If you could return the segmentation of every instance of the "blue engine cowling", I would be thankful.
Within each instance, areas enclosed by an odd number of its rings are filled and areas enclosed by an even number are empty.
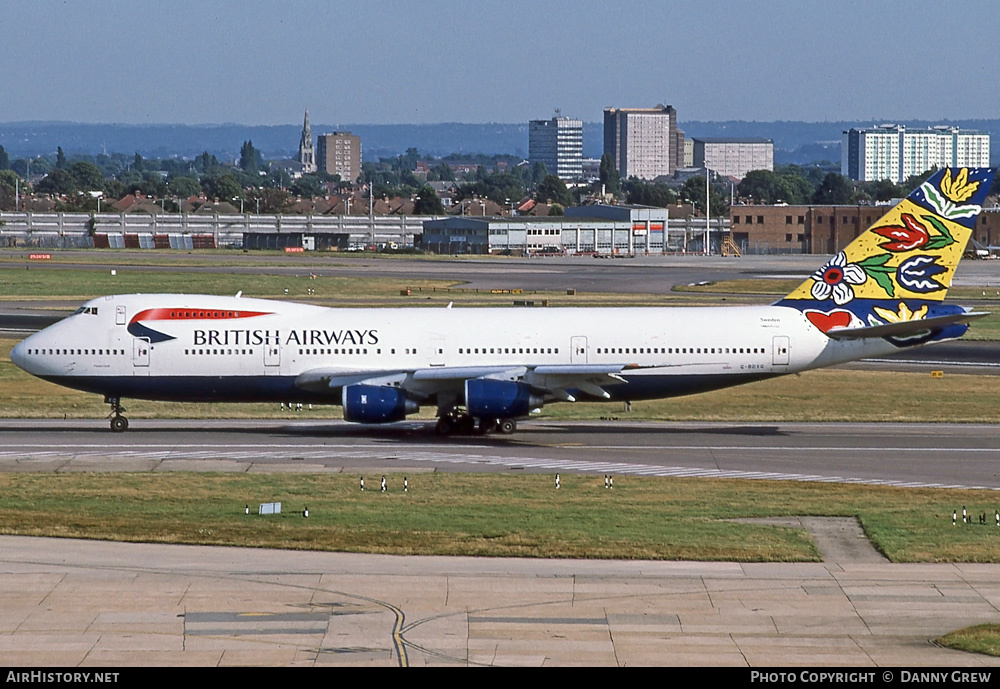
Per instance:
[[[526,416],[532,409],[541,405],[544,400],[532,393],[531,386],[523,383],[478,378],[465,381],[465,397],[467,413],[474,417],[508,418]]]
[[[407,414],[416,412],[420,409],[416,402],[406,397],[405,393],[396,388],[384,386],[358,384],[343,387],[342,402],[344,419],[350,422],[373,424],[393,422],[403,420]]]

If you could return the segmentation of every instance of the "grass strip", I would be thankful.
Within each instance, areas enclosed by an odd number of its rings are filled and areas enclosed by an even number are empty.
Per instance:
[[[983,624],[955,631],[935,640],[939,644],[951,649],[984,654],[992,656],[1000,656],[1000,624]]]
[[[952,509],[965,504],[973,514],[994,509],[998,499],[994,492],[777,482],[617,476],[613,489],[604,489],[603,476],[563,475],[558,491],[551,475],[416,473],[408,475],[409,491],[402,492],[403,473],[387,474],[388,492],[378,490],[379,475],[367,475],[368,490],[359,490],[360,474],[232,474],[172,473],[0,473],[0,533],[110,540],[401,554],[767,562],[818,561],[818,554],[807,533],[800,529],[731,522],[734,518],[776,516],[857,516],[877,548],[895,562],[1000,562],[1000,539],[994,526],[951,526]],[[258,504],[281,501],[282,515],[257,516]]]
[[[544,302],[551,306],[581,307],[592,306],[645,306],[759,303],[759,298],[709,295],[678,295],[587,293],[569,295],[564,291],[519,290],[514,280],[506,292],[463,287],[461,281],[449,280],[389,279],[366,277],[314,276],[306,266],[295,274],[253,273],[233,273],[223,271],[131,270],[127,267],[116,269],[115,276],[108,270],[72,268],[30,270],[0,267],[0,291],[6,298],[31,301],[66,300],[81,302],[108,294],[169,293],[232,295],[242,291],[244,296],[301,301],[327,306],[380,308],[389,307],[443,307],[450,303],[460,306],[512,306],[515,301],[531,301],[537,307],[542,307]]]

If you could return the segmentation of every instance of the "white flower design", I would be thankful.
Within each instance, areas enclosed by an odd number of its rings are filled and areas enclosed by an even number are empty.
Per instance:
[[[861,266],[848,263],[844,252],[840,252],[824,266],[811,276],[814,281],[811,291],[812,298],[823,301],[832,297],[836,305],[843,305],[854,299],[854,291],[852,285],[862,285],[867,279],[867,274]]]
[[[976,217],[982,210],[981,206],[974,204],[966,204],[953,202],[947,195],[942,193],[928,182],[924,182],[920,188],[923,192],[926,200],[936,213],[943,217],[954,220]]]

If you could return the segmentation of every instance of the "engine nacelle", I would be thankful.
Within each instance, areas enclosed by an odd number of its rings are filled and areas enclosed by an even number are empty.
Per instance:
[[[344,386],[342,393],[342,402],[344,419],[350,422],[373,424],[393,422],[403,420],[407,414],[419,411],[419,405],[414,401],[406,397],[405,393],[394,387],[360,384]]]
[[[530,411],[543,403],[542,398],[532,393],[530,386],[524,383],[477,378],[465,381],[465,397],[467,413],[472,417],[505,418],[526,416]]]

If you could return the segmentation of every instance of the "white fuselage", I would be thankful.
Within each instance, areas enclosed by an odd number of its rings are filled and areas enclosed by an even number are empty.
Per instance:
[[[880,339],[840,342],[830,339],[794,309],[772,306],[671,308],[335,308],[248,298],[171,294],[109,296],[91,300],[70,317],[27,338],[12,351],[12,361],[31,374],[68,386],[109,396],[172,400],[291,401],[340,402],[339,390],[305,389],[295,381],[317,369],[331,375],[404,375],[418,371],[467,369],[470,376],[493,367],[622,365],[619,382],[606,388],[614,399],[646,399],[692,393],[892,352],[897,348]]]

